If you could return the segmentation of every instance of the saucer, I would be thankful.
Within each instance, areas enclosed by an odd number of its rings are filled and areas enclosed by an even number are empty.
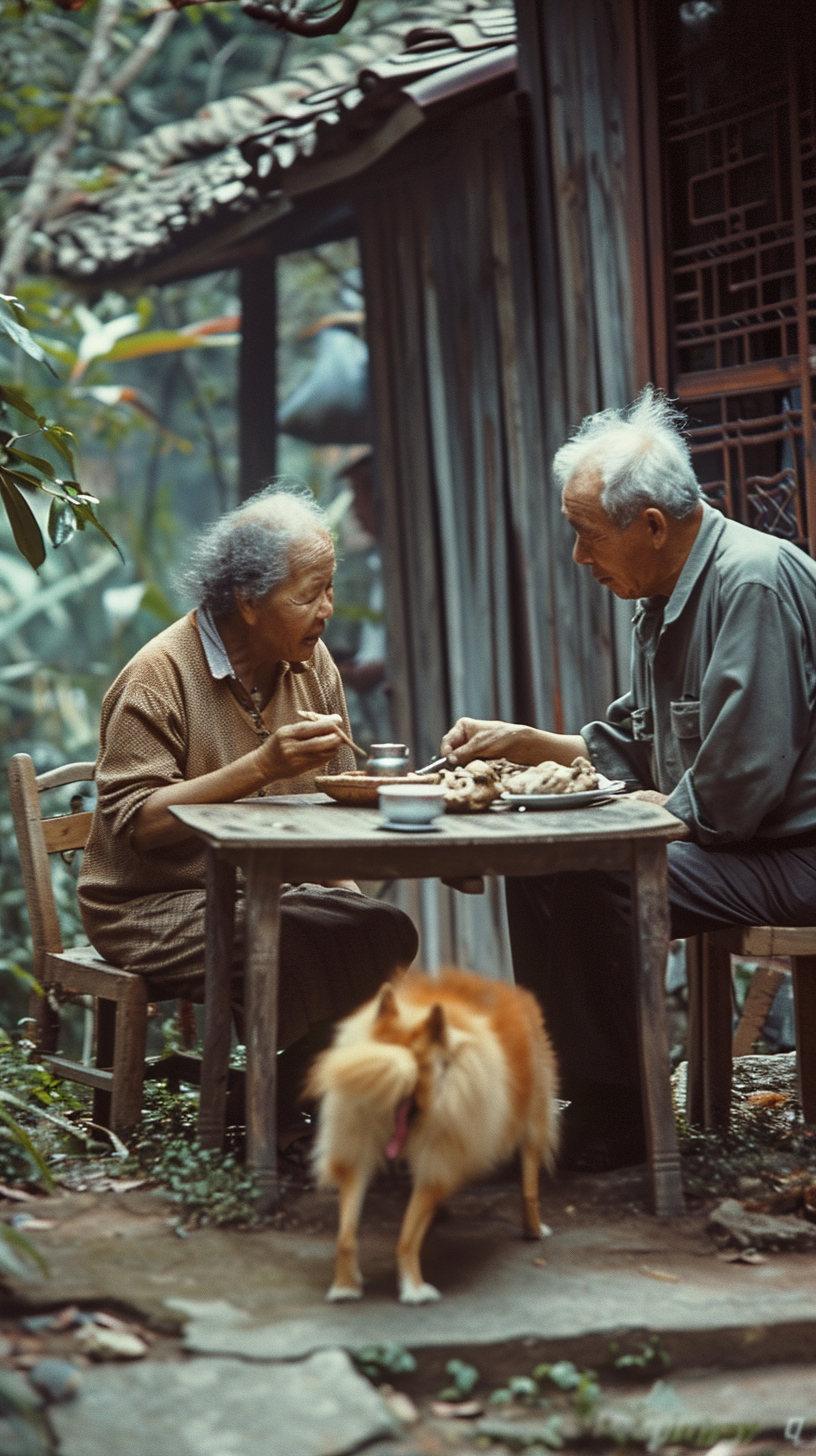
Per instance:
[[[406,823],[388,820],[376,826],[379,830],[415,833],[439,832],[441,826],[434,822],[423,824]]]

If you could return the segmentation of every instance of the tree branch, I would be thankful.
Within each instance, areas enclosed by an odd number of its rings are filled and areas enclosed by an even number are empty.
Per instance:
[[[31,236],[41,222],[55,191],[59,174],[73,151],[80,122],[87,107],[99,91],[102,73],[111,53],[113,31],[121,15],[124,0],[100,0],[91,42],[72,96],[54,136],[44,147],[35,162],[19,208],[9,223],[6,241],[0,261],[0,292],[10,293],[25,265]]]
[[[177,18],[177,11],[172,10],[156,15],[147,31],[129,57],[106,85],[104,89],[106,94],[114,96],[121,95],[160,49],[173,27]]]

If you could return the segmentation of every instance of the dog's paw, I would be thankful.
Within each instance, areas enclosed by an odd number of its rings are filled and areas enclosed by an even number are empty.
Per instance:
[[[552,1228],[544,1223],[539,1224],[539,1237],[544,1238],[551,1236],[553,1232]]]
[[[358,1286],[352,1287],[333,1284],[328,1291],[325,1297],[328,1302],[356,1301],[362,1298],[362,1288]]]
[[[411,1304],[423,1304],[438,1301],[441,1297],[440,1292],[433,1286],[427,1283],[423,1283],[419,1285],[404,1283],[401,1288],[400,1295],[400,1302]]]

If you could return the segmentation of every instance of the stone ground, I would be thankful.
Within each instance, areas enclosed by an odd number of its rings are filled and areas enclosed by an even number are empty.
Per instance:
[[[524,1448],[534,1456],[566,1441],[579,1451],[634,1447],[711,1447],[718,1438],[768,1432],[762,1452],[783,1447],[785,1426],[800,1445],[816,1434],[816,1253],[767,1254],[764,1263],[726,1263],[706,1226],[714,1200],[695,1203],[683,1218],[663,1224],[647,1212],[645,1169],[596,1177],[572,1176],[544,1189],[541,1214],[554,1231],[540,1246],[520,1239],[517,1187],[512,1173],[459,1193],[427,1235],[425,1273],[444,1294],[439,1304],[408,1309],[395,1299],[394,1246],[408,1187],[402,1176],[384,1176],[370,1194],[361,1228],[366,1297],[355,1305],[328,1305],[322,1297],[331,1280],[335,1197],[304,1186],[289,1197],[285,1228],[187,1230],[162,1192],[145,1186],[116,1191],[92,1175],[84,1188],[15,1206],[51,1225],[29,1233],[49,1262],[49,1277],[10,1289],[0,1321],[0,1396],[9,1410],[8,1380],[31,1399],[26,1373],[46,1357],[72,1360],[80,1372],[78,1393],[70,1400],[0,1421],[0,1456],[37,1456],[56,1447],[63,1456],[336,1456],[363,1448],[377,1456],[492,1449],[493,1455]],[[20,1321],[71,1306],[119,1317],[147,1346],[140,1360],[95,1363],[72,1316],[64,1316],[65,1330],[25,1329]],[[444,1367],[454,1357],[479,1371],[468,1419],[431,1406],[451,1378]],[[410,1349],[417,1364],[412,1373],[376,1369],[373,1383],[360,1374],[345,1352],[391,1344]],[[599,1399],[586,1403],[545,1376],[531,1386],[532,1369],[557,1361],[598,1372]],[[495,1390],[504,1390],[504,1404],[490,1403]],[[717,1456],[736,1456],[733,1440]]]
[[[444,1295],[439,1304],[410,1308],[397,1303],[394,1252],[409,1182],[398,1170],[383,1174],[370,1191],[362,1224],[361,1257],[367,1288],[360,1304],[329,1305],[336,1199],[294,1175],[270,1225],[245,1230],[189,1227],[164,1191],[141,1180],[116,1178],[111,1159],[65,1165],[65,1185],[49,1198],[0,1198],[0,1219],[16,1222],[48,1261],[48,1275],[0,1290],[0,1456],[327,1456],[366,1450],[372,1456],[433,1456],[526,1450],[532,1456],[566,1446],[578,1456],[646,1450],[677,1456],[712,1447],[716,1456],[769,1456],[791,1446],[816,1454],[816,1249],[776,1251],[791,1229],[812,1237],[816,1225],[789,1213],[777,1239],[773,1219],[746,1210],[725,1192],[764,1196],[814,1157],[795,1102],[793,1058],[743,1058],[735,1073],[737,1139],[726,1156],[707,1142],[687,1159],[688,1213],[665,1223],[650,1215],[645,1168],[596,1177],[570,1175],[542,1188],[542,1215],[553,1235],[538,1245],[520,1238],[518,1181],[512,1168],[455,1196],[426,1237],[425,1273]],[[750,1102],[758,1087],[785,1093],[761,1113]],[[721,1231],[716,1241],[710,1223],[716,1208]]]

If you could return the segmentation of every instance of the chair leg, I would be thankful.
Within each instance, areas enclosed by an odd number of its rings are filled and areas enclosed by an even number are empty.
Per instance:
[[[704,935],[702,951],[704,1124],[705,1129],[727,1128],[730,1121],[732,1070],[733,1009],[732,990],[731,950],[711,935]]]
[[[731,951],[710,935],[701,935],[688,945],[689,1024],[687,1115],[690,1123],[709,1129],[727,1127],[730,1119],[732,1058],[732,1006]]]
[[[111,1130],[121,1137],[127,1136],[139,1123],[142,1107],[147,1031],[147,1000],[122,1000],[117,1007],[113,1073],[113,1089],[111,1103]]]
[[[96,1067],[107,1070],[113,1068],[115,1040],[117,1007],[114,1001],[98,998],[96,1002]],[[93,1119],[96,1124],[105,1127],[111,1127],[111,1092],[96,1089],[93,1098]]]
[[[798,1083],[803,1116],[806,1123],[816,1123],[816,956],[796,956],[791,958],[794,992]]]
[[[702,1126],[704,1121],[703,1040],[703,1016],[702,937],[698,935],[689,938],[686,943],[688,1007],[686,1116],[689,1124],[696,1127]]]

